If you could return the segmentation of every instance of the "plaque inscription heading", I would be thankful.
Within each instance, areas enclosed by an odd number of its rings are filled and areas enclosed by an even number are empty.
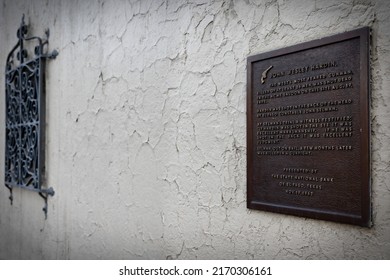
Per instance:
[[[369,27],[364,27],[356,30],[249,57],[247,62],[247,207],[249,208],[371,227],[370,153],[369,96]]]

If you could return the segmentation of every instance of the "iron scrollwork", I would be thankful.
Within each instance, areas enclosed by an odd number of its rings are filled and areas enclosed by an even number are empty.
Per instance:
[[[27,37],[28,27],[25,23],[24,14],[21,23],[17,32],[18,42],[13,48],[7,56],[5,76],[6,119],[5,146],[5,185],[10,191],[10,199],[12,205],[13,199],[12,189],[16,187],[38,192],[45,201],[45,205],[43,210],[47,216],[47,202],[48,196],[53,196],[55,191],[51,188],[42,188],[44,171],[45,157],[45,90],[44,86],[45,66],[45,59],[55,58],[59,53],[55,50],[50,53],[44,52],[48,44],[49,30],[46,30],[46,38],[44,39],[35,36]],[[34,55],[29,57],[27,45],[29,48],[35,41]]]

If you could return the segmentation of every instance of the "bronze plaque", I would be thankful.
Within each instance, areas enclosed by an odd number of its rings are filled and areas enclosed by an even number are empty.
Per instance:
[[[249,208],[371,227],[370,154],[369,91],[369,28],[365,27],[353,31],[249,57],[247,63],[247,207]]]

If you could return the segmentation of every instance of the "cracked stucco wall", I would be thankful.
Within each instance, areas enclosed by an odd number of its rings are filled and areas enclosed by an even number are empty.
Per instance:
[[[88,1],[2,0],[0,6],[0,55],[3,65],[7,54],[16,41],[16,30],[24,12],[33,34],[42,35],[46,27],[51,27],[50,49],[59,49],[60,56],[47,64],[47,139],[46,143],[47,185],[55,188],[56,194],[49,202],[48,219],[44,220],[42,199],[33,192],[14,190],[14,205],[10,207],[7,188],[0,187],[0,259],[25,259],[197,259],[390,259],[390,253],[390,83],[390,2],[386,0],[330,0],[210,1],[205,0],[135,1]],[[374,228],[370,229],[246,209],[246,56],[251,55],[350,30],[362,26],[372,26],[372,175]],[[1,91],[0,122],[0,146],[4,148],[4,87]],[[0,148],[0,182],[4,177],[4,149]],[[0,67],[0,84],[4,85],[4,67]]]

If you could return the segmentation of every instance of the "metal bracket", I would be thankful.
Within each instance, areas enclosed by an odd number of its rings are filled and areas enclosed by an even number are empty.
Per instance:
[[[7,189],[8,188],[10,192],[9,201],[10,199],[10,204],[13,205],[13,188],[6,185]]]
[[[49,188],[44,190],[41,190],[39,193],[39,194],[44,200],[44,207],[42,209],[45,215],[45,219],[47,219],[48,207],[48,197],[50,196],[54,196],[55,193],[52,187]]]

